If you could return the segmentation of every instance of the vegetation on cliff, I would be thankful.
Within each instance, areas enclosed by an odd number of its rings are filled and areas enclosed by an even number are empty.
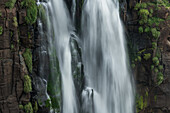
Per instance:
[[[23,0],[21,3],[21,4],[24,8],[25,6],[27,10],[27,16],[25,17],[26,23],[31,25],[35,23],[37,19],[37,10],[36,1],[34,0]]]

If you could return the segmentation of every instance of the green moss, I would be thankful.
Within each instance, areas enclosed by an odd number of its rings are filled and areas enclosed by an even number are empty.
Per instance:
[[[11,45],[11,49],[14,49],[14,45],[12,43]]]
[[[145,54],[144,55],[144,59],[147,60],[150,58],[151,58],[151,54],[149,53]]]
[[[154,65],[151,65],[151,70],[155,69],[154,68]]]
[[[158,61],[158,57],[154,57],[152,60],[154,64],[155,63]]]
[[[157,96],[155,94],[154,99],[155,103],[157,100]]]
[[[159,60],[154,64],[157,66],[159,65]]]
[[[138,10],[140,8],[141,4],[139,3],[137,3],[134,8],[136,10]]]
[[[167,0],[158,0],[157,3],[159,5],[164,6],[164,7],[169,9],[170,7],[170,2]]]
[[[147,4],[145,3],[137,3],[134,8],[136,10],[140,9],[141,8],[147,8]]]
[[[32,54],[30,49],[26,48],[25,52],[23,54],[26,64],[29,70],[29,72],[33,73],[32,72]]]
[[[17,18],[15,17],[13,17],[13,24],[15,27],[19,27],[18,26]]]
[[[150,9],[150,13],[153,13],[153,9]]]
[[[11,0],[7,2],[6,1],[5,6],[11,9],[15,7],[14,6],[16,2],[16,0]]]
[[[33,113],[33,111],[32,104],[30,102],[24,106],[24,109],[25,113]]]
[[[137,96],[136,102],[137,112],[141,111],[144,107],[143,96]]]
[[[37,113],[38,109],[38,105],[36,100],[33,108],[34,112],[35,113]]]
[[[164,78],[162,73],[160,71],[157,76],[157,82],[159,86],[163,81]]]
[[[139,55],[137,58],[140,63],[141,61],[141,57]]]
[[[0,18],[2,15],[1,10],[0,12]]]
[[[25,75],[24,78],[24,92],[27,93],[31,92],[32,91],[32,87],[31,78],[30,79],[29,75]]]
[[[50,108],[52,106],[50,101],[51,101],[49,98],[47,101],[46,99],[45,106]]]
[[[160,33],[159,30],[158,32],[156,28],[152,28],[151,30],[152,36],[156,39],[158,39],[160,37]]]
[[[147,26],[144,31],[145,32],[149,32],[150,30],[149,26],[148,28]]]
[[[143,33],[143,27],[141,25],[138,30],[139,30],[139,33]]]
[[[24,106],[20,104],[19,107],[19,109],[23,109],[24,107]]]
[[[160,18],[154,17],[150,18],[148,20],[148,25],[150,26],[154,25],[159,26],[160,22],[163,22],[164,20]]]
[[[39,14],[38,12],[39,16],[40,17],[41,17],[42,22],[45,22],[46,20],[46,12],[44,7],[42,6],[44,5],[39,5],[38,8]]]
[[[152,2],[147,2],[147,5],[151,6],[155,6],[156,4]]]
[[[37,19],[37,10],[36,1],[34,0],[24,0],[21,2],[22,6],[23,6],[27,8],[27,16],[25,17],[26,23],[31,25],[35,23]]]
[[[50,69],[52,69],[52,70],[49,76],[48,81],[49,81],[47,87],[47,91],[50,96],[52,107],[52,108],[57,110],[57,112],[61,112],[60,111],[61,104],[60,106],[61,100],[61,80],[60,82],[61,78],[60,78],[61,76],[59,62],[57,56],[56,58],[56,53],[55,48],[52,52],[51,56],[49,56],[53,59],[50,60]]]
[[[27,34],[29,39],[31,39],[31,33],[29,31],[28,34]]]
[[[145,3],[141,3],[141,8],[147,8],[147,4]]]
[[[141,20],[139,22],[141,25],[145,23],[147,23],[148,19],[149,11],[146,9],[140,9],[138,13],[139,17],[140,15]]]
[[[158,73],[158,69],[156,67],[154,70],[155,73]]]
[[[159,65],[158,68],[159,70],[163,70],[163,65]]]
[[[152,48],[155,49],[157,48],[157,43],[156,42],[152,42]]]
[[[0,35],[2,35],[3,31],[3,27],[1,25],[0,27]]]

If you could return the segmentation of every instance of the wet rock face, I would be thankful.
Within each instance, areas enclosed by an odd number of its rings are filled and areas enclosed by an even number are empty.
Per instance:
[[[32,38],[28,39],[28,33],[29,31],[32,35],[34,31],[30,29],[25,23],[26,9],[21,9],[20,4],[21,1],[19,0],[14,4],[14,7],[10,9],[5,6],[5,3],[9,1],[10,0],[1,0],[0,3],[0,27],[2,27],[0,35],[0,113],[23,113],[24,111],[25,110],[19,108],[19,105],[23,105],[27,104],[30,100],[31,96],[30,97],[30,93],[25,93],[24,90],[24,76],[29,74],[28,70],[23,57],[23,52],[24,52],[26,48],[31,48],[32,40]]]
[[[146,27],[146,23],[145,25],[140,25],[139,22],[140,18],[137,10],[134,9],[137,3],[141,2],[142,3],[155,2],[152,0],[126,0],[127,6],[127,9],[125,8],[122,9],[126,9],[121,12],[121,16],[126,28],[125,30],[127,37],[128,44],[129,52],[130,58],[132,63],[132,61],[134,53],[137,55],[141,56],[137,58],[135,62],[135,66],[133,69],[134,76],[136,83],[137,94],[143,98],[141,100],[137,99],[136,106],[143,108],[138,111],[140,113],[153,113],[151,112],[160,113],[169,113],[170,111],[170,57],[170,42],[169,44],[170,36],[170,20],[166,18],[170,15],[170,10],[158,5],[158,10],[154,9],[154,11],[151,17],[148,18],[150,18],[154,17],[163,19],[163,23],[161,21],[157,28],[160,32],[160,35],[156,42],[152,37],[152,34],[148,32],[148,33],[142,32],[144,33],[139,33],[139,28],[140,26],[144,28]],[[163,69],[161,72],[163,75],[163,79],[162,83],[158,85],[157,82],[158,82],[157,77],[157,73],[155,69],[152,70],[151,67],[154,64],[152,58],[156,56],[158,53],[159,55],[159,65],[163,65]],[[148,53],[152,54],[151,55],[151,56],[152,57],[147,60],[144,59],[144,55]],[[147,48],[152,48],[152,43],[154,42],[158,43],[157,44],[157,48],[152,50]],[[122,0],[121,2],[123,3],[126,1]],[[147,4],[147,8],[151,8]],[[155,28],[154,24],[151,28]],[[142,53],[139,55],[139,51],[140,52]],[[136,48],[138,49],[133,49]],[[159,54],[158,52],[159,49]]]

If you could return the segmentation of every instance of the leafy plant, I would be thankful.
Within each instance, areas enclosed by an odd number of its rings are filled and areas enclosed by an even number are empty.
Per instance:
[[[16,0],[10,0],[10,1],[5,3],[5,6],[11,9],[15,7],[14,6],[16,2]]]
[[[37,10],[36,1],[34,0],[23,0],[21,3],[21,5],[27,8],[27,16],[25,17],[26,23],[31,25],[36,22],[37,18]]]

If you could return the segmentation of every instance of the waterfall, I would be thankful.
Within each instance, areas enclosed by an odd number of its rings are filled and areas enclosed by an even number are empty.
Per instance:
[[[54,92],[60,93],[60,94],[53,95],[55,96],[62,95],[62,100],[59,104],[61,103],[61,110],[56,110],[65,113],[78,113],[77,106],[75,89],[72,77],[71,59],[70,40],[70,35],[73,28],[72,26],[70,17],[65,4],[63,0],[48,0],[50,1],[44,0],[46,1],[39,3],[38,1],[38,4],[42,4],[44,11],[42,15],[41,21],[45,21],[43,22],[44,30],[44,35],[46,35],[48,44],[48,51],[50,62],[50,73],[53,80],[49,82],[55,82],[58,84],[54,84],[53,88]],[[60,89],[60,84],[59,86],[60,79],[59,75],[61,72],[61,85],[62,90],[61,94],[58,89]],[[55,100],[53,101],[57,101],[59,100]]]
[[[82,22],[81,26],[82,32],[82,36],[81,41],[83,62],[85,70],[86,85],[86,89],[84,89],[82,94],[83,104],[82,112],[85,113],[133,113],[134,99],[134,92],[133,85],[131,81],[131,76],[129,70],[128,70],[126,50],[126,45],[123,28],[120,18],[119,13],[119,4],[118,0],[85,0],[84,2],[82,16]]]
[[[72,0],[72,7],[71,9],[72,21],[65,5],[64,0],[43,0],[37,3],[39,5],[40,15],[39,13],[40,18],[38,21],[39,29],[41,37],[43,40],[42,42],[44,46],[41,47],[42,54],[40,70],[43,77],[45,77],[45,70],[43,70],[43,67],[47,67],[46,53],[49,55],[50,79],[52,81],[48,81],[48,87],[53,87],[50,94],[51,101],[49,102],[55,101],[61,108],[55,110],[50,113],[56,112],[67,113],[133,113],[134,99],[134,90],[130,72],[129,73],[128,62],[126,52],[126,43],[124,35],[123,27],[120,19],[119,12],[119,4],[118,0],[85,0],[83,6],[82,12],[81,29],[81,38],[77,37],[73,24],[75,24],[76,2],[75,0]],[[83,81],[82,74],[86,74],[85,75],[85,88]],[[82,100],[79,103],[80,95]],[[80,55],[80,51],[82,51],[82,55]],[[84,64],[84,73],[83,72],[83,66]],[[85,89],[82,91],[83,87]],[[81,48],[80,50],[79,45]]]

